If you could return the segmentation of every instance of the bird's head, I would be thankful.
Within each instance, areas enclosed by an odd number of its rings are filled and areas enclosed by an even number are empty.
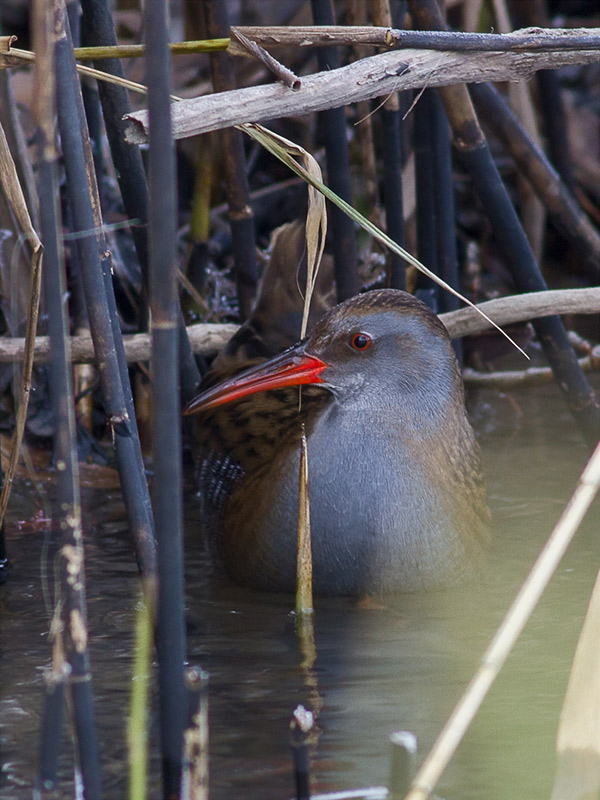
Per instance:
[[[333,393],[340,402],[372,403],[376,400],[392,405],[400,397],[410,397],[416,402],[430,402],[432,397],[447,401],[461,391],[460,375],[449,337],[443,325],[427,306],[409,294],[398,290],[385,289],[364,293],[341,303],[324,316],[306,339],[275,357],[222,382],[200,394],[189,403],[183,413],[192,414],[260,392],[297,385],[316,384]]]

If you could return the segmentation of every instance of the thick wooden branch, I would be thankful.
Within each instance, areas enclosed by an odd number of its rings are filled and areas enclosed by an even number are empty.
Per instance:
[[[600,287],[584,289],[556,290],[510,296],[481,303],[479,307],[499,325],[504,325],[554,314],[585,314],[600,313]],[[233,324],[213,324],[202,323],[186,327],[194,354],[215,355],[239,328]],[[492,330],[488,322],[471,307],[439,315],[451,337],[456,338]],[[131,334],[123,336],[127,363],[150,360],[150,334]],[[22,361],[24,356],[24,338],[2,338],[0,342],[0,363]],[[79,363],[93,363],[95,359],[92,342],[89,337],[76,336],[71,338],[72,361]],[[45,363],[49,361],[49,337],[38,337],[35,346],[35,363]]]
[[[479,304],[480,308],[499,325],[504,326],[514,323],[556,314],[581,314],[600,313],[600,287],[582,289],[551,290],[542,292],[526,293],[492,300]],[[491,330],[489,324],[472,308],[469,307],[439,315],[452,338],[457,338],[476,334]]]
[[[172,107],[174,138],[182,138],[247,122],[257,122],[286,116],[301,115],[389,94],[393,92],[427,86],[441,86],[458,83],[471,83],[518,80],[539,70],[600,61],[600,49],[592,49],[598,42],[599,29],[587,29],[592,44],[589,50],[569,50],[514,52],[456,52],[424,50],[394,50],[363,59],[335,70],[314,74],[302,79],[302,89],[296,92],[280,84],[257,86],[180,101]],[[125,137],[128,142],[140,144],[147,141],[147,111],[139,111],[126,116]],[[568,41],[572,31],[546,31],[556,36],[556,43]]]

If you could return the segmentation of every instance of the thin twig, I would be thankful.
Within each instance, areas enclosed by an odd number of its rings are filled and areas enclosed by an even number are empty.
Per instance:
[[[75,58],[80,61],[119,58],[133,58],[146,57],[146,46],[141,44],[133,45],[103,46],[78,47],[74,49]],[[168,44],[172,55],[177,55],[219,51],[228,49],[230,40],[227,38],[215,39],[188,41]]]
[[[295,73],[283,65],[262,47],[249,39],[235,27],[231,27],[230,30],[233,37],[252,55],[263,63],[275,76],[277,80],[297,92],[301,87],[301,80]]]

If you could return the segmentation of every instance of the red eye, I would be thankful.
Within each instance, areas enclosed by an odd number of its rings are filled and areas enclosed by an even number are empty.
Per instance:
[[[371,337],[364,333],[356,333],[352,335],[350,342],[352,348],[358,351],[363,351],[369,348],[371,344]]]

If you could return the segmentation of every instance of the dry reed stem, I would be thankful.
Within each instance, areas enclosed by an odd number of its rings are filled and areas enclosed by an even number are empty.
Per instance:
[[[300,448],[300,458],[298,508],[297,543],[297,570],[295,608],[297,615],[311,614],[313,610],[311,531],[310,522],[309,487],[309,475],[306,436],[303,425]]]
[[[416,776],[405,800],[423,800],[429,797],[459,745],[535,607],[590,506],[600,487],[600,443],[598,443],[578,482],[575,491],[481,660],[481,665],[454,709]]]
[[[600,639],[600,575],[599,571],[592,593],[573,661],[561,714],[557,738],[557,768],[551,800],[582,800],[587,797],[597,797],[600,786],[600,650],[598,646]]]
[[[9,459],[0,496],[0,527],[1,527],[9,500],[25,427],[28,405],[31,389],[31,377],[34,360],[34,353],[41,288],[42,264],[42,245],[33,226],[4,131],[0,124],[0,183],[23,234],[30,243],[33,249],[31,265],[31,291],[26,333],[23,343],[23,365],[21,377],[20,393]]]

